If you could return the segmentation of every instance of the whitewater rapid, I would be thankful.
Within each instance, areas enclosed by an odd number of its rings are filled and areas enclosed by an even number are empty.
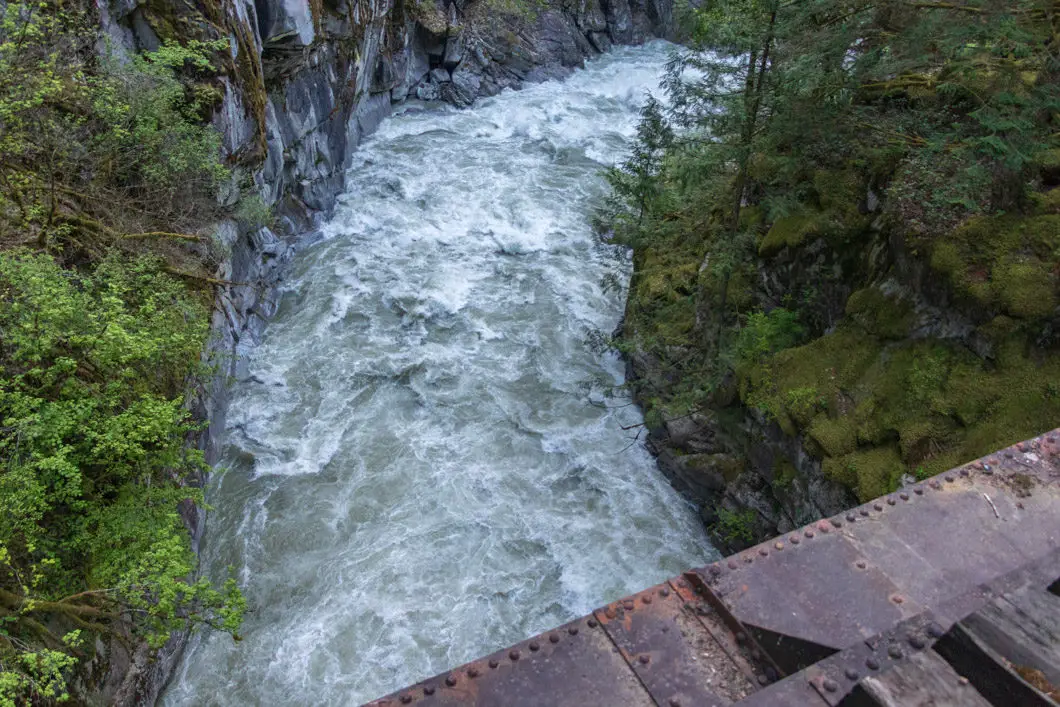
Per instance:
[[[221,578],[232,565],[251,605],[240,643],[218,633],[194,638],[163,701],[164,705],[348,705],[361,703],[587,612],[602,604],[716,557],[692,509],[671,489],[629,427],[642,419],[622,391],[623,363],[590,345],[591,332],[611,333],[621,316],[630,267],[628,253],[596,242],[588,218],[606,190],[599,170],[620,160],[629,146],[645,91],[657,89],[670,46],[660,42],[599,57],[566,81],[542,84],[481,101],[472,110],[430,109],[393,116],[357,150],[342,202],[320,241],[301,250],[285,285],[281,306],[232,393],[223,469],[211,484],[203,560],[209,574]]]

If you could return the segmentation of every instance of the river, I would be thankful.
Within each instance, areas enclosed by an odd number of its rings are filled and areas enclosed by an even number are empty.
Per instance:
[[[590,332],[612,332],[621,316],[630,267],[628,253],[595,241],[588,217],[607,189],[599,171],[624,156],[646,91],[656,89],[670,46],[657,42],[600,56],[570,78],[483,100],[472,109],[411,110],[388,119],[357,151],[345,194],[322,239],[300,251],[284,286],[281,307],[232,393],[223,469],[211,483],[202,561],[217,578],[233,566],[251,606],[240,643],[218,633],[194,637],[162,702],[166,705],[350,705],[368,700],[580,615],[601,604],[716,558],[693,510],[669,486],[635,436],[641,413],[621,391],[623,362],[589,345]]]

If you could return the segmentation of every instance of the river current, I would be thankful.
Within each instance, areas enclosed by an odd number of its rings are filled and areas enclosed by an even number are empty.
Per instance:
[[[628,253],[596,242],[588,218],[607,189],[599,171],[624,157],[646,92],[657,88],[670,46],[658,42],[601,56],[565,81],[541,84],[481,101],[474,108],[409,111],[389,119],[357,150],[344,196],[322,239],[299,252],[282,294],[281,307],[232,393],[223,469],[211,484],[203,556],[207,572],[219,578],[232,565],[251,605],[240,643],[218,633],[195,636],[162,702],[166,705],[356,705],[576,617],[604,603],[716,558],[693,511],[667,483],[642,445],[633,441],[641,412],[615,389],[623,383],[623,363],[590,345],[590,332],[612,332],[621,316],[630,267]]]

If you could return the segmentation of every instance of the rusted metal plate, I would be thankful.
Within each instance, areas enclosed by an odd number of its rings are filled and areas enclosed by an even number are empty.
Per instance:
[[[1051,433],[822,521],[699,570],[740,621],[769,632],[837,650],[880,632],[899,621],[973,591],[976,587],[1044,556],[1060,543],[1060,437]]]
[[[673,585],[665,583],[598,609],[594,614],[647,689],[657,704],[711,707],[730,704],[741,699],[754,690],[754,686],[697,616],[698,604],[684,599]]]
[[[370,703],[372,707],[396,707],[400,705],[421,705],[425,707],[440,707],[456,705],[477,705],[483,707],[539,707],[546,705],[581,707],[588,705],[629,705],[633,707],[656,707],[633,671],[595,618],[585,617],[473,662]]]
[[[900,591],[886,575],[867,564],[864,557],[838,529],[826,520],[785,537],[761,545],[708,568],[704,572],[716,593],[725,601],[734,615],[743,623],[838,650],[854,642],[871,636],[922,609],[913,602],[894,602]]]

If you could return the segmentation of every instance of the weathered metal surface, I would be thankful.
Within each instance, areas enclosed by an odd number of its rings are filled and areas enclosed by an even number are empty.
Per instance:
[[[374,707],[393,707],[411,704],[443,707],[449,705],[480,705],[484,707],[559,706],[582,707],[589,705],[628,705],[632,707],[656,707],[626,661],[596,619],[587,617],[570,623],[370,703]]]
[[[582,619],[379,700],[371,705],[665,705],[715,705],[737,700],[746,705],[838,705],[866,675],[876,675],[931,646],[937,634],[1003,592],[1025,584],[1045,588],[1060,572],[1060,434],[1057,430],[828,519],[823,520],[607,606]],[[772,682],[812,661],[816,664],[788,678]]]
[[[711,707],[731,704],[755,690],[753,685],[699,617],[704,607],[683,597],[676,586],[666,583],[598,609],[594,614],[642,682],[657,704]]]
[[[823,520],[699,570],[737,618],[748,626],[839,650],[930,607],[937,607],[1050,552],[1060,544],[1060,438],[1051,433],[830,518]]]
[[[996,704],[1017,705],[1031,707],[1054,707],[1057,703],[1041,692],[1042,688],[1060,693],[1060,599],[1035,587],[1025,587],[1020,590],[1002,595],[954,625],[938,643],[937,650],[946,660],[969,679],[983,695]],[[1038,683],[1032,686],[1027,677]]]
[[[929,705],[933,707],[992,707],[990,703],[965,679],[960,676],[940,657],[932,651],[925,651],[914,656],[908,661],[883,674],[866,678],[858,687],[849,700],[844,702],[845,707],[908,707],[912,705]]]

